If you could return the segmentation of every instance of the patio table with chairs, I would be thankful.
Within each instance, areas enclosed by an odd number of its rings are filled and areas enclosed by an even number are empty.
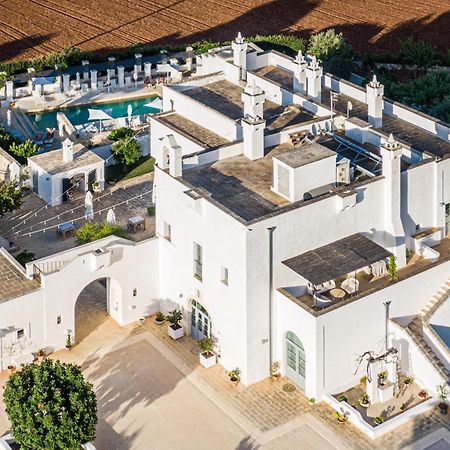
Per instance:
[[[306,289],[309,295],[313,297],[313,303],[314,307],[321,309],[329,306],[336,302],[356,295],[360,288],[360,277],[379,277],[386,273],[385,260],[392,254],[384,248],[363,235],[358,233],[304,253],[284,261],[282,263],[301,276],[306,280]]]

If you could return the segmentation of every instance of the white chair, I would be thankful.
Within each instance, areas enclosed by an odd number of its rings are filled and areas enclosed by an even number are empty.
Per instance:
[[[357,279],[352,277],[353,278],[348,278],[342,282],[341,287],[343,289],[349,294],[351,295],[357,292],[359,288],[359,282]]]

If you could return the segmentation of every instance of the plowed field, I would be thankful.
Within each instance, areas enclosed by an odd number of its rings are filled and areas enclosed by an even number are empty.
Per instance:
[[[117,50],[139,42],[191,42],[201,39],[223,40],[232,38],[239,30],[245,35],[297,32],[303,34],[319,31],[332,26],[343,32],[355,47],[362,52],[372,46],[380,50],[391,50],[397,48],[397,38],[411,35],[429,40],[442,49],[449,47],[450,35],[450,0],[235,0],[5,0],[0,1],[0,62],[16,57],[33,57],[51,51],[59,50],[72,43],[86,50]]]

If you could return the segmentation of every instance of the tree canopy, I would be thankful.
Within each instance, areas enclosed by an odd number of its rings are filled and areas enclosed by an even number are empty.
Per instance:
[[[37,154],[40,147],[30,140],[20,143],[13,142],[10,146],[8,150],[11,154],[15,156],[20,161],[18,162],[26,163],[27,158],[33,156]]]
[[[10,212],[20,207],[22,203],[23,190],[16,181],[11,180],[0,184],[0,217],[2,217],[5,213]]]
[[[126,166],[131,165],[138,161],[141,156],[141,149],[139,143],[133,138],[123,138],[120,139],[112,145],[112,152],[117,162]]]
[[[82,443],[89,442],[95,438],[95,429],[97,421],[97,413],[96,398],[92,385],[84,380],[80,367],[73,364],[67,364],[47,359],[39,365],[33,364],[26,365],[19,371],[13,374],[6,383],[3,395],[7,414],[11,423],[11,431],[17,443],[28,450],[79,450]]]

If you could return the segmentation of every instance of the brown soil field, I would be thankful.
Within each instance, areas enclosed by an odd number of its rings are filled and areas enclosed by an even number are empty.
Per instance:
[[[371,49],[388,51],[398,49],[398,38],[412,36],[430,41],[443,51],[450,47],[450,0],[445,0],[156,0],[0,0],[0,62],[16,58],[27,58],[62,49],[71,43],[85,50],[118,51],[134,43],[187,43],[207,38],[214,40],[226,40],[235,36],[239,30],[245,36],[260,34],[295,33],[306,36],[310,33],[333,27],[343,33],[359,52]]]

